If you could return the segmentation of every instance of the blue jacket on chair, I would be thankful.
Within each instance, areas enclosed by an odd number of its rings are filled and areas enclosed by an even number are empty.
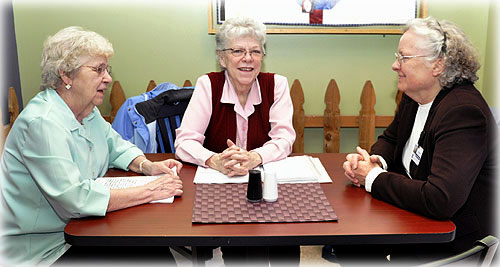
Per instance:
[[[138,147],[145,153],[157,153],[156,130],[156,121],[146,124],[144,117],[138,113],[135,107],[135,104],[151,99],[168,90],[175,89],[179,89],[179,87],[171,83],[166,82],[158,85],[152,90],[137,96],[134,96],[127,99],[118,111],[111,127],[116,130],[122,137],[124,139],[134,144]]]
[[[190,101],[194,89],[192,86],[179,89],[166,91],[152,99],[138,103],[135,106],[136,111],[144,118],[146,123],[156,121],[156,140],[158,145],[157,150],[158,153],[175,153],[175,149],[174,144],[176,136],[175,130],[180,126],[184,113]]]

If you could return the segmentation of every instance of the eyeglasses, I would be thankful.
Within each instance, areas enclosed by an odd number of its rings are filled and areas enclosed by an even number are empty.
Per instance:
[[[98,73],[98,75],[102,76],[106,73],[104,73],[105,69],[108,73],[109,74],[111,74],[112,70],[112,67],[110,65],[106,66],[106,64],[102,64],[97,67],[84,65],[84,67],[86,67],[90,68],[94,71]]]
[[[408,56],[404,56],[398,53],[394,53],[395,56],[400,66],[404,61],[404,60],[413,58],[422,57],[427,57],[427,55],[420,55]]]
[[[247,53],[250,54],[251,57],[255,59],[260,59],[262,58],[264,54],[262,51],[258,50],[255,49],[255,50],[248,51],[243,49],[235,48],[224,48],[226,49],[222,49],[222,51],[231,51],[231,53],[234,57],[238,58],[243,57],[247,55]]]

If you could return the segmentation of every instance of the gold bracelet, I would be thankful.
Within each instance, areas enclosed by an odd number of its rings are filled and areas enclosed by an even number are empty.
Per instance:
[[[143,173],[143,164],[147,161],[149,160],[145,159],[139,163],[139,169],[140,173]]]

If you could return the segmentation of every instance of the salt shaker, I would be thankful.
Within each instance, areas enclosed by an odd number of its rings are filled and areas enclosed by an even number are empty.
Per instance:
[[[276,174],[277,173],[268,171],[269,172],[264,172],[264,182],[263,195],[263,199],[267,202],[273,202],[277,201],[278,197],[278,186],[277,181]]]

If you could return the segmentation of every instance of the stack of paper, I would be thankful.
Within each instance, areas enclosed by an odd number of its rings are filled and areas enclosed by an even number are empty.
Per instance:
[[[230,177],[216,170],[210,168],[206,168],[201,166],[198,166],[193,182],[196,184],[198,183],[203,184],[208,184],[212,183],[216,184],[229,183],[248,183],[248,175]]]
[[[312,182],[327,183],[332,181],[319,159],[308,156],[294,156],[282,160],[264,164],[262,168],[258,168],[263,172],[272,172],[276,173],[278,183],[308,183]],[[225,175],[220,172],[213,169],[198,166],[193,183],[197,184],[210,183],[244,183],[248,182],[248,175],[231,177]]]
[[[278,161],[268,163],[262,166],[265,172],[272,172],[276,173],[278,183],[299,183],[322,182],[331,182],[331,180],[319,159],[308,156],[294,156]]]
[[[137,176],[115,177],[105,177],[97,178],[96,181],[112,189],[121,189],[140,186],[144,185],[162,176],[161,174],[157,176]],[[173,203],[174,197],[172,197],[160,200],[153,201],[150,203]],[[171,169],[176,173],[176,168]]]

